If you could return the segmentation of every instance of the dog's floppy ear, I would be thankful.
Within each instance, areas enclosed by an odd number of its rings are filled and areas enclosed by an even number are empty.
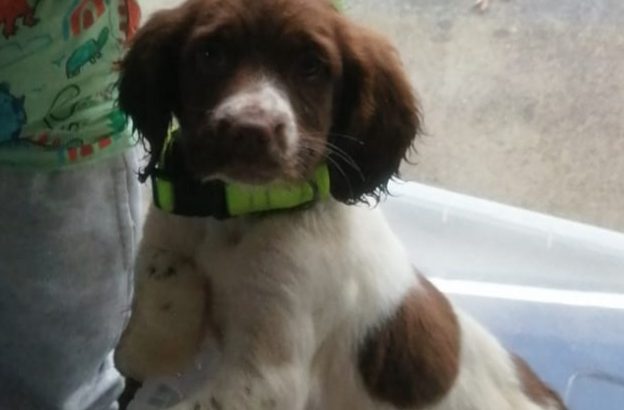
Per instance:
[[[420,129],[420,114],[417,102],[396,51],[386,40],[363,28],[344,21],[338,31],[342,49],[343,69],[342,83],[336,95],[334,119],[330,137],[330,166],[332,181],[332,195],[338,200],[349,203],[365,200],[369,196],[377,200],[386,190],[388,181],[397,174],[402,160],[406,155]]]
[[[177,91],[179,58],[179,50],[188,25],[189,13],[184,7],[158,12],[138,31],[133,40],[129,51],[120,64],[119,106],[132,120],[142,142],[148,141],[150,158],[146,169],[141,174],[141,180],[145,180],[152,172],[159,158],[178,99]]]

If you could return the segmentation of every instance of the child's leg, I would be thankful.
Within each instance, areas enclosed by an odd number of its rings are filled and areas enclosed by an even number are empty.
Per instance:
[[[0,409],[112,409],[116,398],[122,389],[122,380],[112,366],[112,352],[129,315],[132,282],[131,273],[139,222],[139,191],[135,173],[136,165],[134,153],[129,154],[88,166],[52,173],[29,172],[0,168]]]

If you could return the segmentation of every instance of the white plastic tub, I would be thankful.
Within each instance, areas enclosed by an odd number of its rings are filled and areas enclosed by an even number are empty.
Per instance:
[[[622,410],[624,401],[624,235],[614,232],[413,183],[399,182],[391,186],[392,197],[382,206],[393,228],[405,243],[416,266],[422,270],[459,305],[475,316],[498,336],[505,345],[528,360],[540,375],[565,396],[571,410]]]

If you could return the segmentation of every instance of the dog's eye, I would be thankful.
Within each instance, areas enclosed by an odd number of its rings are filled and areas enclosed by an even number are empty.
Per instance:
[[[207,43],[197,51],[197,59],[198,65],[202,72],[212,75],[222,73],[227,67],[229,62],[228,57],[223,47],[216,43]]]
[[[325,62],[319,54],[313,51],[309,51],[304,53],[300,56],[296,62],[296,69],[298,74],[303,78],[307,80],[315,80],[322,77],[326,74],[327,70]]]

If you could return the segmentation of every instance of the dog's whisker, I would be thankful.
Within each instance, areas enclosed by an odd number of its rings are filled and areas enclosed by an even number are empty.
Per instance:
[[[320,143],[313,143],[314,141],[306,140],[302,140],[302,147],[304,150],[308,150],[314,153],[324,153],[326,150],[322,148],[331,148],[326,145],[321,146]],[[338,172],[344,179],[349,187],[349,189],[352,189],[350,179],[345,171],[335,159],[328,155],[327,160]],[[309,142],[314,144],[308,144]]]
[[[361,180],[366,180],[361,169],[352,157],[346,152],[334,144],[328,141],[318,141],[318,140],[302,138],[300,141],[301,147],[317,154],[327,154],[326,156],[328,160],[332,159],[331,163],[335,166],[339,162],[330,157],[333,155],[342,161],[346,165],[347,165],[353,169]],[[342,167],[341,170],[344,174],[345,178],[347,176]]]
[[[327,140],[326,144],[330,150],[332,150],[334,153],[341,154],[342,158],[353,166],[359,171],[361,172],[361,169],[351,155],[346,152],[345,150],[334,144],[328,141]]]
[[[362,139],[346,134],[331,132],[326,133],[320,132],[309,132],[308,134],[312,136],[319,137],[337,137],[346,139],[357,143],[361,145],[364,145],[365,143]]]
[[[330,132],[328,135],[332,137],[337,137],[347,139],[355,142],[361,145],[364,145],[365,143],[362,139],[346,134],[336,133]]]
[[[345,153],[342,153],[335,151],[330,147],[328,147],[328,151],[330,155],[327,155],[328,159],[331,158],[331,154],[333,154],[342,160],[344,164],[349,166],[355,171],[362,181],[366,180],[365,179],[364,175],[361,169],[353,159]]]

